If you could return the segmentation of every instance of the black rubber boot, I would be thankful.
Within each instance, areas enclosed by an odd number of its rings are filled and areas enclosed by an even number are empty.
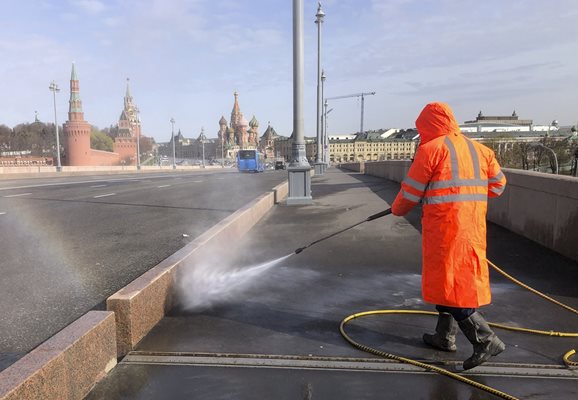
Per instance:
[[[473,346],[474,352],[471,357],[464,361],[463,365],[464,371],[473,368],[487,361],[490,357],[495,356],[502,352],[505,348],[505,344],[496,336],[480,313],[474,312],[471,316],[464,320],[458,322],[459,327]]]
[[[452,315],[448,313],[440,312],[438,318],[436,329],[436,333],[432,334],[423,334],[423,341],[428,345],[440,350],[451,352],[455,352],[457,348],[455,343],[455,339],[457,330],[457,325]]]

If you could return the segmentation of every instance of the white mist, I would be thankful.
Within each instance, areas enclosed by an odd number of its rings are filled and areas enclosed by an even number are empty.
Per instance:
[[[242,267],[232,267],[225,262],[212,259],[184,267],[182,272],[178,274],[178,280],[177,284],[180,303],[183,309],[191,311],[198,311],[209,308],[215,305],[229,302],[240,299],[243,295],[262,281],[266,271],[282,262],[295,253],[284,256],[261,264]]]

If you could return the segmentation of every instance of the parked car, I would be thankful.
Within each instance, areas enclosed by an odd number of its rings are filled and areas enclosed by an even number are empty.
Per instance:
[[[282,169],[282,170],[286,169],[286,166],[284,161],[276,161],[275,164],[275,170],[277,170]]]

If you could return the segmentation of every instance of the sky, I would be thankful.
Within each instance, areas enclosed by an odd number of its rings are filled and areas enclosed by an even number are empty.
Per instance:
[[[54,122],[53,96],[48,87],[53,79],[62,90],[56,95],[57,120],[62,124],[67,118],[71,64],[75,62],[86,121],[101,128],[116,124],[122,110],[127,78],[141,118],[143,134],[163,143],[171,138],[171,116],[185,137],[197,137],[203,127],[207,137],[216,137],[222,115],[229,121],[236,90],[239,94],[240,109],[248,121],[254,115],[260,123],[260,135],[270,123],[280,135],[290,136],[293,126],[292,0],[0,0],[0,123],[13,127],[21,122],[33,122],[36,110],[41,121]],[[444,101],[451,105],[459,123],[474,119],[480,110],[485,115],[510,115],[515,110],[521,119],[533,119],[535,124],[547,124],[556,119],[560,125],[575,125],[578,120],[578,0],[326,0],[321,3],[326,16],[321,29],[321,63],[327,77],[324,88],[326,98],[375,91],[365,98],[364,129],[412,128],[421,109],[431,101]],[[304,116],[305,136],[315,136],[317,80],[317,1],[304,0],[304,59],[305,65]],[[327,127],[330,135],[354,133],[360,129],[361,112],[359,96],[328,101]]]

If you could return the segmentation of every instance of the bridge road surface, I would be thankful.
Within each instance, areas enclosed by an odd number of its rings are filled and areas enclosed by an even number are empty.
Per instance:
[[[231,168],[217,171],[151,173],[116,175],[0,180],[0,371],[91,309],[104,309],[106,298],[178,250],[212,226],[258,196],[287,179],[287,171],[269,171],[259,174],[241,174]]]
[[[311,247],[254,276],[246,290],[204,309],[188,310],[181,306],[174,309],[98,384],[86,400],[195,400],[199,399],[352,400],[497,400],[496,396],[445,377],[382,359],[355,349],[339,335],[339,322],[347,316],[361,311],[385,309],[435,309],[421,300],[421,257],[420,210],[414,210],[405,218],[391,216],[365,223]],[[399,189],[399,184],[368,176],[329,169],[324,175],[312,177],[313,204],[304,206],[277,205],[239,241],[237,253],[230,247],[231,260],[227,267],[235,270],[278,258],[314,241],[353,224],[389,207]],[[497,330],[508,348],[485,365],[469,372],[466,376],[525,400],[561,400],[578,399],[578,370],[571,371],[562,366],[561,355],[573,348],[578,349],[578,339],[542,336]],[[522,281],[573,307],[578,309],[578,264],[491,223],[488,232],[488,258]],[[472,348],[460,331],[457,336],[458,351],[454,354],[436,351],[422,344],[422,333],[434,331],[436,319],[430,316],[392,315],[356,319],[345,327],[354,340],[384,351],[453,369],[471,355]],[[492,271],[491,276],[493,304],[482,309],[489,321],[530,328],[578,333],[578,316],[545,301]],[[235,271],[235,284],[242,280],[243,274]],[[185,285],[185,294],[194,290]]]

